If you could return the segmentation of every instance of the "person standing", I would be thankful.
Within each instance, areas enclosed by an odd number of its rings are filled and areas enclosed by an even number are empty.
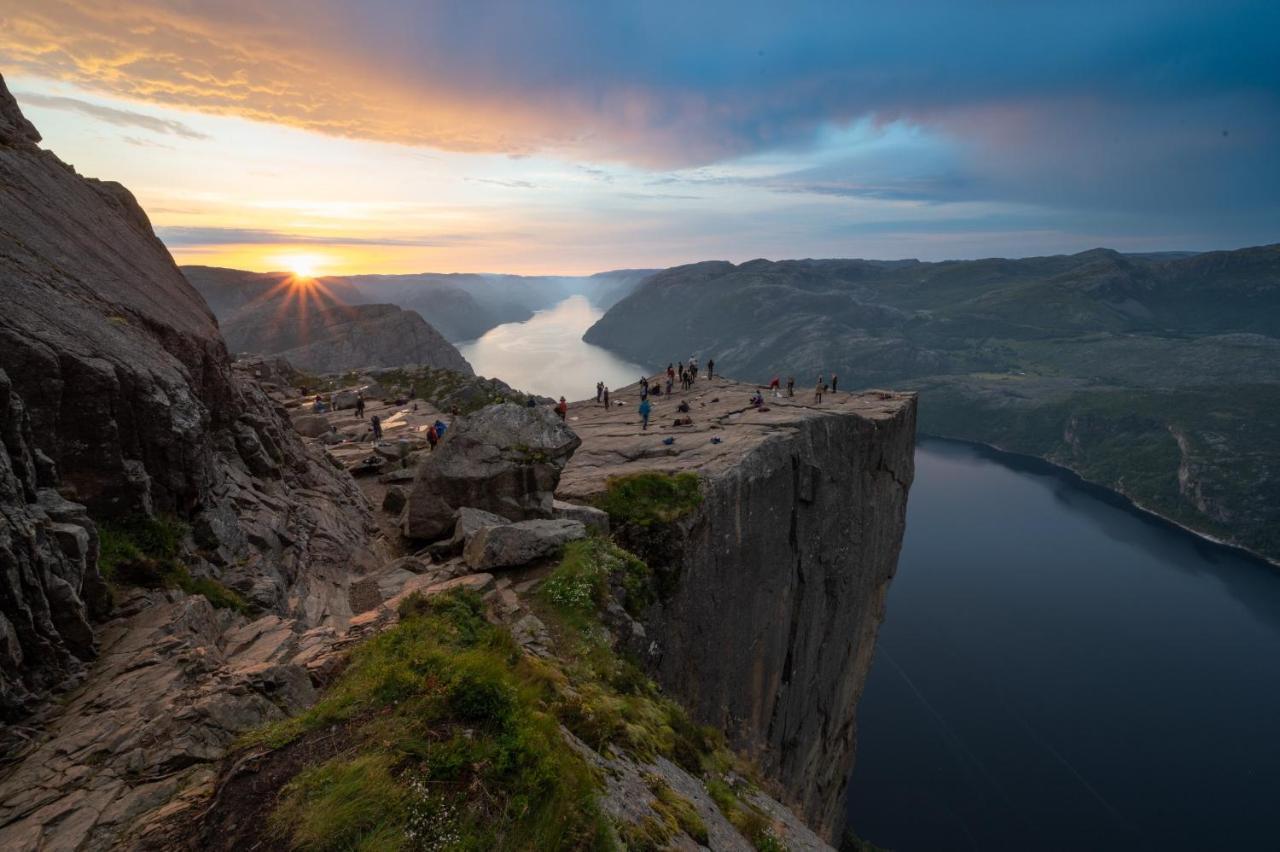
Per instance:
[[[427,431],[427,438],[431,452],[434,452],[439,441],[439,436],[433,424]]]
[[[602,398],[604,407],[608,408],[609,404],[610,394],[608,388],[606,384],[603,388],[603,393]]]
[[[603,382],[598,381],[596,388],[596,399],[598,405],[601,402],[603,389]]]
[[[787,382],[787,393],[788,397],[794,397],[795,380],[794,376],[789,376]]]
[[[382,434],[381,420],[379,416],[375,414],[370,420],[374,442],[382,439],[383,432]]]
[[[708,380],[713,379],[714,375],[714,359],[709,358],[707,365],[707,376]]]
[[[355,408],[355,414],[358,419],[363,419],[365,411],[365,400],[362,393],[358,393]]]
[[[817,403],[822,403],[823,393],[825,388],[821,374],[816,381],[814,401]]]
[[[833,395],[837,392],[838,384],[838,376],[834,371],[831,376],[831,383],[830,388]]]
[[[567,419],[567,414],[568,408],[565,396],[561,396],[558,403],[555,408],[556,413],[563,422]]]
[[[647,430],[647,428],[651,412],[651,403],[647,397],[642,399],[638,409],[642,419],[642,429]]]

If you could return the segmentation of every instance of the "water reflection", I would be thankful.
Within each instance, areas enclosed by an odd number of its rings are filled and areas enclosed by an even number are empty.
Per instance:
[[[1050,469],[955,443],[922,441],[910,503],[907,535],[873,671],[859,709],[858,763],[849,790],[851,819],[864,838],[901,852],[957,847],[991,849],[1274,849],[1274,802],[1280,787],[1280,571],[1240,553],[1212,545],[1120,504],[1112,497]]]
[[[555,398],[563,395],[572,400],[594,397],[596,381],[604,381],[611,389],[634,382],[641,376],[641,368],[581,339],[582,335],[603,313],[583,296],[577,295],[566,299],[550,309],[538,312],[528,321],[499,325],[478,339],[458,345],[459,350],[479,375],[499,378],[518,389]]]

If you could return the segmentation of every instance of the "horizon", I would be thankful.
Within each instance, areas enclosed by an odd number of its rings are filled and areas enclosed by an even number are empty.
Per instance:
[[[816,261],[858,261],[886,263],[916,262],[923,263],[969,262],[987,260],[1030,260],[1052,257],[1067,257],[1094,252],[1114,252],[1127,257],[1141,257],[1165,255],[1183,255],[1188,257],[1214,253],[1262,249],[1280,246],[1280,240],[1258,244],[1200,250],[1156,249],[1132,252],[1125,252],[1105,246],[1095,246],[1077,251],[1048,254],[960,257],[953,257],[929,260],[913,257],[781,257],[777,258],[757,257],[734,261],[723,258],[706,258],[696,261],[656,267],[615,267],[580,273],[553,272],[531,273],[484,270],[461,271],[453,270],[422,270],[398,272],[364,272],[358,271],[316,275],[316,279],[367,277],[397,277],[467,275],[506,277],[545,278],[586,278],[613,273],[640,270],[658,272],[701,263],[725,262],[737,267],[757,261],[777,263]],[[201,263],[185,263],[177,261],[179,267],[201,267],[268,275],[296,275],[296,271],[288,268],[264,269],[250,269]]]
[[[616,268],[667,268],[714,258],[908,258],[929,261],[1072,254],[1102,245],[1125,253],[1228,250],[1274,242],[1280,223],[1280,77],[1267,34],[1280,26],[1280,8],[1254,1],[1166,6],[1154,0],[1119,7],[1105,3],[1021,6],[920,2],[912,14],[873,7],[799,7],[782,14],[724,3],[583,9],[567,3],[476,5],[324,2],[321,14],[296,0],[174,9],[164,0],[113,3],[0,0],[0,71],[49,148],[86,175],[120,182],[134,192],[177,262],[262,271],[303,266],[316,275],[416,274],[423,269],[492,274],[579,275]]]

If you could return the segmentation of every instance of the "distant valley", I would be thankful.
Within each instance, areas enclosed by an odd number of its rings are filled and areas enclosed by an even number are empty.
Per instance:
[[[313,372],[420,364],[471,372],[453,344],[478,337],[499,324],[528,320],[536,311],[548,308],[573,295],[583,295],[600,307],[609,307],[628,294],[655,270],[616,270],[589,276],[537,276],[458,274],[361,275],[300,280],[285,272],[260,273],[206,266],[184,266],[181,271],[211,306],[232,352],[281,355],[301,369]]]
[[[1128,496],[1142,506],[1185,526],[1280,561],[1280,245],[1200,254],[1127,255],[1101,249],[1069,256],[944,262],[836,260],[709,262],[677,267],[656,274],[606,313],[584,339],[655,367],[694,352],[730,376],[764,382],[774,375],[795,375],[799,393],[811,394],[818,375],[838,374],[841,389],[887,386],[921,391],[921,432],[985,443],[1047,459]]]

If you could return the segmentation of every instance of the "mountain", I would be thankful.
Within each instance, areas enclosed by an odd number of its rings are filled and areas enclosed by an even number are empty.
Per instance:
[[[416,312],[388,304],[368,304],[362,291],[343,278],[298,279],[287,273],[255,273],[211,267],[187,267],[183,272],[216,312],[227,344],[231,351],[280,356],[302,371],[325,373],[370,367],[394,367],[412,364],[455,370],[470,375],[473,371],[458,350]]]
[[[327,306],[375,303],[391,304],[419,314],[450,342],[473,340],[499,324],[528,320],[536,311],[548,308],[570,296],[583,295],[600,308],[608,308],[629,293],[655,270],[612,270],[589,276],[526,276],[466,273],[426,273],[395,275],[364,275],[318,278],[315,297]],[[260,273],[202,266],[184,266],[183,272],[209,303],[225,329],[231,316],[261,298],[278,301],[286,292],[291,276],[286,272]]]
[[[774,374],[795,375],[800,388],[810,389],[817,374],[838,373],[844,390],[876,385],[919,389],[921,430],[1041,456],[1128,496],[1141,505],[1186,526],[1280,560],[1280,244],[1233,251],[1129,255],[1101,248],[1069,256],[943,262],[842,260],[708,262],[677,267],[655,274],[605,314],[584,339],[656,367],[696,352],[729,375],[763,382]]]
[[[120,184],[84,178],[45,149],[0,79],[0,461],[0,754],[11,757],[0,780],[0,848],[83,848],[98,816],[109,810],[122,822],[156,806],[154,778],[178,782],[235,737],[231,725],[283,712],[299,674],[266,669],[234,671],[218,638],[232,611],[256,609],[296,619],[303,631],[349,617],[349,571],[372,558],[366,525],[368,510],[351,480],[305,448],[284,412],[254,381],[234,368],[211,311],[179,271],[133,196]],[[31,724],[53,711],[73,737],[54,744]],[[50,707],[49,695],[79,684],[83,689],[63,705]],[[38,815],[52,809],[72,816],[56,826]],[[228,679],[211,695],[212,671]]]

